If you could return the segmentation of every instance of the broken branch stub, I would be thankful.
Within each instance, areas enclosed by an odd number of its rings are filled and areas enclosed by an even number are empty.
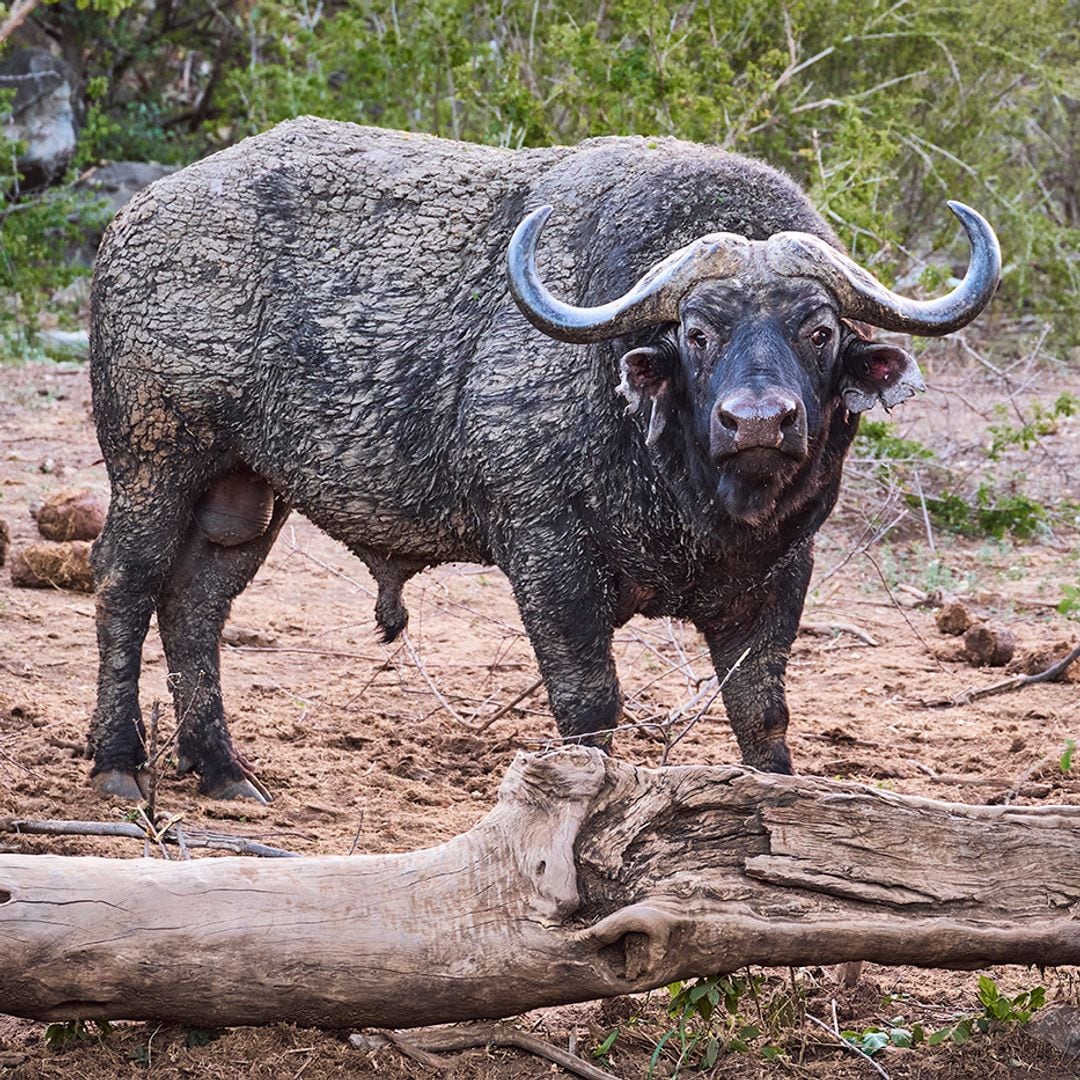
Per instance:
[[[724,767],[637,769],[579,747],[539,756],[519,755],[504,778],[496,807],[471,830],[436,848],[396,855],[309,858],[263,862],[232,858],[172,862],[18,855],[0,856],[0,939],[6,943],[0,974],[0,1012],[49,1020],[125,1018],[217,1026],[293,1021],[323,1027],[402,1027],[512,1015],[537,1007],[639,991],[698,974],[731,971],[746,965],[829,964],[855,960],[966,968],[992,963],[1080,963],[1080,864],[1073,858],[1080,836],[1080,807],[986,807],[944,803],[845,784]]]

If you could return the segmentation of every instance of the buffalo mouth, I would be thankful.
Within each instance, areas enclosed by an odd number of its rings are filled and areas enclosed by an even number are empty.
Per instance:
[[[781,492],[797,473],[803,460],[779,450],[754,447],[724,458],[717,463],[716,496],[721,506],[731,518],[749,524],[759,524],[768,518],[775,510]]]

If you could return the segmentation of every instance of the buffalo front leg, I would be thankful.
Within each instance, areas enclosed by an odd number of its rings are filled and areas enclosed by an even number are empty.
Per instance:
[[[745,764],[765,771],[789,774],[794,772],[786,740],[789,712],[786,700],[785,674],[791,647],[797,633],[813,563],[812,551],[806,548],[762,587],[760,604],[736,622],[720,620],[698,624],[708,644],[717,676],[721,681],[724,704]]]
[[[573,533],[574,526],[560,524],[531,530],[529,536],[517,538],[509,567],[505,567],[547,691],[550,706],[563,740],[609,749],[621,714],[621,699],[611,647],[614,609],[614,589],[598,557]]]

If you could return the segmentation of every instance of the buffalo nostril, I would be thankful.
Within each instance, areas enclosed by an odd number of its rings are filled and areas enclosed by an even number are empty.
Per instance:
[[[798,411],[796,407],[792,407],[782,416],[780,425],[782,431],[787,432],[797,424],[798,418]]]
[[[721,425],[729,431],[733,432],[737,431],[739,424],[738,418],[725,410],[721,410],[719,417]]]

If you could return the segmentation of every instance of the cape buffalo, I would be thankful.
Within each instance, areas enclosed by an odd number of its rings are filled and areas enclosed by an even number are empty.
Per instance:
[[[834,234],[793,182],[763,163],[672,139],[602,138],[574,146],[513,151],[305,118],[280,125],[153,184],[116,217],[103,242],[93,282],[91,352],[94,411],[113,494],[107,522],[93,552],[100,656],[98,699],[90,735],[98,790],[137,798],[145,754],[138,698],[141,646],[155,608],[176,698],[181,766],[199,773],[201,791],[218,798],[262,797],[228,737],[219,684],[219,637],[232,600],[254,576],[292,506],[347,545],[368,565],[379,587],[375,618],[389,641],[407,624],[401,586],[421,568],[456,559],[496,564],[509,577],[562,737],[605,746],[621,714],[611,632],[635,613],[689,619],[706,638],[745,763],[790,772],[784,674],[811,572],[813,537],[835,503],[843,459],[865,409],[897,404],[923,385],[914,359],[899,347],[871,342],[869,326],[940,336],[968,323],[995,290],[1001,260],[992,230],[974,211],[953,203],[973,250],[964,281],[944,298],[920,303],[893,294],[839,251]]]

